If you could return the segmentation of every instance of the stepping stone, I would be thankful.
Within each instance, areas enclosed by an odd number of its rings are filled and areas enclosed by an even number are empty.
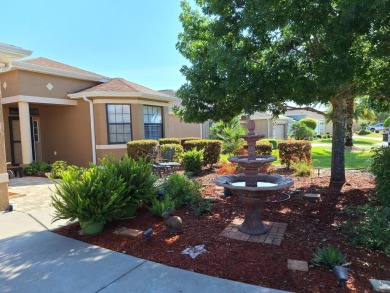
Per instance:
[[[370,282],[372,286],[374,291],[381,292],[390,292],[390,281],[383,280],[369,279]]]
[[[291,270],[294,270],[308,272],[309,270],[308,266],[308,262],[304,261],[296,260],[292,260],[288,259],[287,264],[287,268]]]
[[[205,196],[204,199],[205,200],[210,203],[214,203],[218,202],[218,199],[216,197],[210,196]]]
[[[309,201],[312,202],[319,202],[320,200],[321,195],[320,194],[310,193],[306,193],[305,195],[304,193],[304,198]]]
[[[139,236],[139,235],[143,233],[142,231],[134,229],[128,229],[124,227],[122,227],[114,232],[114,234],[118,235],[127,236],[131,238],[135,238]]]

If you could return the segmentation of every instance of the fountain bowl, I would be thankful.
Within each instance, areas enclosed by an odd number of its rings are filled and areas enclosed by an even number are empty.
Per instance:
[[[243,173],[235,175],[230,175],[220,176],[214,181],[217,185],[225,187],[231,190],[232,194],[242,196],[253,198],[262,198],[267,197],[271,194],[281,190],[289,187],[293,185],[293,180],[289,178],[276,175],[263,174],[261,173],[257,174],[255,178],[258,184],[254,187],[249,186],[245,186],[246,175]]]
[[[276,161],[276,157],[268,155],[259,155],[253,156],[255,157],[251,159],[247,156],[241,155],[237,155],[239,156],[233,156],[228,158],[229,162],[236,163],[245,168],[246,167],[252,167],[261,166],[267,163],[271,162]]]

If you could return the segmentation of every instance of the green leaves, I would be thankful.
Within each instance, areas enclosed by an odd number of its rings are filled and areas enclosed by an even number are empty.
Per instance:
[[[329,267],[331,270],[334,266],[339,265],[345,265],[346,263],[346,256],[343,255],[339,249],[334,247],[331,245],[329,246],[325,246],[315,252],[314,257],[313,255],[312,263],[318,266],[319,266],[323,265]]]

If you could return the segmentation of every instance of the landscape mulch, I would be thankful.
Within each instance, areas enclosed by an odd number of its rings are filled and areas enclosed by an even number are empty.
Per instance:
[[[276,289],[299,292],[371,292],[370,278],[385,280],[390,280],[390,258],[383,253],[359,247],[352,247],[348,242],[348,237],[340,231],[339,224],[349,218],[343,211],[350,204],[358,205],[366,203],[373,195],[375,187],[374,178],[368,173],[357,170],[347,171],[347,182],[342,185],[330,187],[329,170],[321,170],[319,178],[317,172],[314,177],[293,177],[294,184],[289,191],[298,189],[303,191],[286,201],[265,203],[262,209],[263,220],[284,223],[288,225],[281,245],[246,242],[227,238],[220,235],[226,226],[237,217],[243,217],[244,211],[237,197],[224,197],[222,189],[213,183],[217,175],[211,170],[205,171],[196,179],[204,184],[203,195],[217,197],[217,202],[213,204],[213,212],[198,217],[190,208],[177,209],[176,215],[182,217],[184,232],[179,235],[172,235],[167,232],[161,218],[154,216],[145,208],[139,210],[135,219],[116,221],[108,224],[103,232],[96,235],[80,235],[80,225],[76,223],[57,229],[56,233],[115,251],[171,266],[209,275]],[[349,278],[344,289],[338,288],[334,273],[325,267],[315,267],[310,264],[313,254],[324,245],[332,245],[341,249],[351,264],[349,268]],[[153,229],[153,235],[149,241],[141,235],[134,239],[113,233],[123,227],[141,230]],[[289,259],[309,262],[309,272],[288,270],[287,263]],[[193,259],[188,255],[180,253],[185,249],[202,243],[207,251]],[[322,196],[320,202],[310,202],[304,199],[303,193],[318,193]],[[277,193],[269,200],[274,201],[286,198],[285,194]],[[275,171],[283,176],[291,176],[291,171],[279,169]]]

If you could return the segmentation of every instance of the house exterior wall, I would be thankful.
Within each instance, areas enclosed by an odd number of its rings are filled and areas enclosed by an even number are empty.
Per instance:
[[[200,137],[202,136],[201,129],[202,131],[201,126],[200,124],[186,123],[181,122],[180,119],[172,114],[170,114],[169,117],[169,121],[170,127],[169,132],[167,137],[181,138],[186,137]]]
[[[44,161],[48,161],[53,162],[57,160],[64,160],[71,164],[82,166],[87,166],[92,160],[91,134],[89,112],[89,104],[79,102],[77,106],[61,106],[45,105],[41,115],[42,152]]]
[[[29,107],[39,110],[39,115],[32,117],[39,121],[40,141],[37,145],[36,154],[36,160],[52,162],[59,160],[64,160],[71,164],[82,166],[86,166],[93,161],[89,103],[81,99],[73,100],[78,105],[56,105],[50,104],[50,99],[46,104],[44,98],[51,98],[69,100],[68,94],[81,91],[99,84],[99,82],[88,81],[18,70],[14,70],[1,75],[2,82],[6,82],[7,86],[3,89],[3,98],[19,96],[30,96],[40,98],[40,103],[29,103]],[[126,144],[116,145],[108,145],[107,122],[106,103],[115,103],[131,104],[132,133],[132,140],[144,139],[144,105],[162,106],[163,130],[163,137],[167,137],[169,133],[169,113],[168,102],[158,100],[133,97],[119,98],[102,97],[100,98],[88,98],[94,102],[95,133],[97,162],[101,158],[110,153],[119,158],[126,153]],[[9,116],[9,107],[18,108],[17,102],[1,105],[4,111],[6,154],[7,161],[11,161],[11,150]],[[51,91],[47,86],[50,83],[52,87]]]

